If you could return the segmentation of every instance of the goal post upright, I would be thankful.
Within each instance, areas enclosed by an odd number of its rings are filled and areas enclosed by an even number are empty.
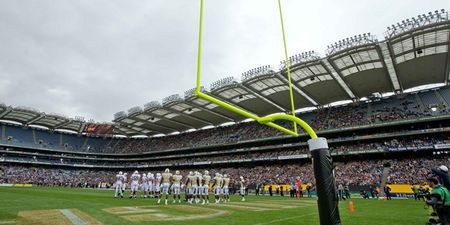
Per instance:
[[[253,119],[258,122],[276,129],[287,134],[298,137],[297,124],[307,132],[311,139],[307,141],[311,153],[316,183],[318,200],[319,218],[321,225],[341,225],[338,207],[338,202],[335,181],[333,173],[331,153],[329,151],[327,142],[325,138],[318,137],[314,131],[306,122],[295,116],[295,110],[290,73],[290,67],[288,59],[287,48],[280,0],[278,2],[281,24],[283,39],[284,49],[290,94],[290,98],[292,115],[284,114],[280,113],[262,117],[216,98],[201,91],[201,70],[202,48],[203,18],[204,4],[204,0],[200,0],[200,18],[198,44],[197,71],[196,88],[194,94],[197,97],[215,104],[221,107],[241,115],[245,117]],[[293,131],[273,122],[277,120],[287,120],[293,122],[294,126]]]

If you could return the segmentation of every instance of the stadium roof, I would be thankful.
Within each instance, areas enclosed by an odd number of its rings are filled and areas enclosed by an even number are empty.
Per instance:
[[[209,89],[203,88],[203,91],[233,105],[262,116],[279,112],[289,112],[291,108],[290,103],[286,63],[290,64],[296,110],[309,107],[322,107],[334,102],[346,100],[357,101],[374,93],[383,93],[390,92],[401,93],[407,89],[423,85],[440,83],[447,84],[450,78],[449,68],[450,24],[448,13],[443,10],[403,21],[387,28],[384,42],[369,33],[353,36],[336,42],[328,47],[326,57],[321,57],[313,51],[303,53],[290,57],[288,62],[282,61],[279,71],[267,65],[243,72],[241,82],[232,77],[223,78],[213,83]],[[115,114],[113,120],[117,133],[129,136],[144,135],[167,134],[210,126],[214,126],[229,122],[239,122],[245,118],[194,96],[194,88],[185,92],[183,97],[177,94],[164,98],[162,102],[153,101],[142,107],[133,107],[126,112],[122,111]],[[86,122],[57,115],[49,115],[22,107],[13,108],[0,105],[0,119],[16,121],[26,124],[33,124],[46,126],[52,129],[64,129],[82,132]]]
[[[83,133],[87,124],[83,118],[69,118],[63,115],[51,113],[46,114],[35,109],[28,107],[11,107],[4,104],[0,103],[0,120],[4,120],[9,121],[18,122],[26,126],[31,125],[36,125],[46,127],[53,130],[57,129],[64,130],[68,130],[73,131],[79,133]]]

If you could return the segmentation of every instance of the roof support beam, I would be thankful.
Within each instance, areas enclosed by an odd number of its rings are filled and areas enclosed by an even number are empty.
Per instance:
[[[165,107],[163,108],[173,113],[175,113],[188,117],[190,119],[195,120],[199,122],[205,123],[209,125],[213,125],[212,123],[203,119],[201,119],[191,115],[183,113],[183,112],[176,111],[169,107]],[[196,129],[195,127],[192,128]]]
[[[5,116],[12,111],[12,108],[8,107],[5,111],[0,114],[0,118],[4,117]]]
[[[388,42],[381,42],[383,43],[379,43],[379,45],[381,52],[382,57],[389,76],[392,84],[396,92],[399,92],[403,90],[401,83],[399,81],[397,74],[397,69],[392,59],[392,52]]]
[[[247,91],[256,96],[265,102],[269,104],[282,111],[282,112],[286,112],[286,109],[285,109],[274,102],[266,98],[262,95],[247,87],[242,84],[240,84],[241,88],[245,89]]]
[[[192,105],[196,103],[194,103],[186,101],[184,103],[193,107],[196,107],[208,112],[222,118],[227,120],[231,122],[231,121],[235,121],[231,118],[221,114],[208,109],[205,107],[198,105]]]
[[[195,129],[195,127],[192,127],[192,126],[178,121],[170,120],[166,118],[163,116],[156,115],[154,114],[150,111],[144,111],[144,114],[151,116],[155,118],[157,118],[164,121],[168,121],[172,123],[173,123],[186,127],[186,128]],[[170,128],[172,130],[177,131],[179,131],[173,128]],[[166,126],[159,125],[157,126],[164,127],[168,127]],[[146,121],[149,122],[151,121]],[[156,123],[151,123],[154,124]]]
[[[169,127],[158,124],[152,123],[149,121],[145,120],[135,117],[131,117],[132,119],[142,123],[147,124],[150,126],[150,125],[164,129],[168,130],[177,131],[176,129]],[[156,132],[165,133],[154,129],[149,129],[154,131]],[[137,126],[135,125],[128,125],[131,126]],[[145,128],[143,127],[141,128],[147,129],[149,128]],[[139,125],[138,127],[140,127]]]
[[[55,126],[54,129],[58,129],[67,125],[73,122],[73,120],[69,119],[71,120],[69,120],[65,122],[63,122]]]
[[[337,70],[334,64],[333,65],[330,61],[329,62],[330,58],[325,59],[321,60],[322,64],[322,65],[332,76],[339,84],[343,90],[347,93],[351,100],[357,97],[359,98],[359,97],[355,95],[353,89],[352,91],[349,85],[348,85],[342,77],[342,76]]]
[[[81,134],[84,130],[86,126],[86,123],[84,122],[82,123],[81,124],[79,128],[78,133],[80,133]]]
[[[311,103],[316,106],[318,105],[318,101],[316,100],[312,97],[307,94],[303,91],[302,91],[300,87],[299,88],[295,82],[292,82],[293,85],[292,86],[293,90],[307,99]],[[281,79],[288,84],[288,79],[281,75],[281,73],[279,73],[278,72],[277,77]]]
[[[35,117],[26,122],[26,126],[27,125],[31,124],[45,117],[45,114],[40,114]]]

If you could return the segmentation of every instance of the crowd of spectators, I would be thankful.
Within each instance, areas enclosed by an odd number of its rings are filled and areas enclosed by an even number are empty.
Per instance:
[[[187,147],[197,147],[222,144],[234,143],[244,140],[251,140],[261,138],[276,137],[284,134],[270,127],[261,125],[255,122],[249,122],[228,126],[170,136],[146,139],[130,140],[122,140],[116,147],[108,150],[116,152],[146,152],[156,150],[173,149]],[[367,103],[357,103],[344,106],[324,108],[310,113],[311,115],[305,116],[304,120],[309,123],[316,130],[324,130],[380,123],[398,120],[411,119],[428,116],[432,115],[429,111],[420,109],[419,105],[408,100],[400,100],[400,106],[389,105],[369,111]],[[443,109],[438,112],[443,113],[448,112],[448,109]],[[292,126],[289,122],[285,124],[289,127]]]
[[[438,158],[422,160],[424,159],[402,160],[391,160],[391,166],[390,173],[387,179],[388,183],[400,183],[419,184],[423,182],[430,174],[430,168],[434,168],[443,165],[447,165],[448,163],[447,159],[442,157],[436,157]]]
[[[250,161],[275,161],[279,159],[294,158],[306,158],[309,151],[306,145],[301,145],[303,146],[279,148],[275,146],[270,149],[256,150],[258,149],[244,150],[240,149],[236,150],[225,150],[214,153],[202,152],[188,152],[175,154],[171,153],[160,156],[148,156],[144,159],[134,158],[134,160],[127,160],[124,158],[108,158],[108,160],[100,160],[95,157],[71,157],[64,158],[57,154],[49,154],[41,155],[38,153],[22,155],[20,151],[3,151],[0,161],[4,160],[9,161],[34,162],[32,163],[41,162],[57,165],[83,165],[104,166],[127,167],[170,165],[191,165],[198,163],[225,161],[237,161],[241,160]],[[391,151],[422,150],[432,150],[436,144],[450,143],[449,136],[443,133],[441,134],[436,134],[416,136],[406,136],[394,138],[376,139],[354,142],[329,142],[329,148],[332,155],[354,154],[364,152],[387,152]]]
[[[115,174],[119,171],[93,170],[67,169],[61,169],[0,164],[0,183],[31,183],[36,185],[55,186],[90,187],[97,187],[102,182],[111,185],[115,182]],[[207,168],[211,174],[218,172],[228,174],[232,179],[237,181],[239,176],[244,176],[249,185],[254,187],[263,184],[285,184],[293,182],[298,176],[303,183],[310,183],[314,185],[313,169],[311,163],[297,164],[280,164],[276,163],[271,165],[250,167],[243,167]],[[355,186],[380,185],[383,178],[383,170],[386,160],[355,160],[351,161],[334,163],[334,169],[337,184],[341,184]],[[386,181],[393,184],[415,184],[425,182],[431,168],[448,164],[446,156],[440,156],[433,158],[395,159],[390,161],[390,166],[388,175]],[[189,170],[181,170],[181,172],[185,177]],[[138,171],[141,172],[151,172],[155,173],[160,171]],[[205,169],[197,169],[201,172]],[[130,175],[132,171],[128,171]]]
[[[243,122],[232,125],[215,127],[214,128],[160,137],[133,139],[116,139],[111,141],[98,139],[92,141],[94,145],[86,145],[85,137],[67,137],[69,143],[59,147],[66,150],[107,153],[137,153],[171,149],[190,148],[228,144],[246,140],[252,140],[280,136],[285,134],[270,127],[262,125],[256,122]],[[447,106],[441,105],[432,114],[430,109],[426,107],[421,107],[411,96],[403,98],[392,97],[392,99],[386,99],[370,103],[358,102],[343,106],[331,107],[322,108],[308,113],[299,114],[299,117],[303,119],[311,125],[317,131],[378,123],[398,120],[411,119],[450,112]],[[44,138],[40,138],[41,144],[35,143],[37,146],[46,147],[50,147],[45,145],[48,141]],[[281,122],[284,126],[291,127],[293,123],[287,122]],[[19,137],[11,137],[14,140]],[[79,138],[78,142],[74,141]],[[373,104],[373,108],[369,106]]]

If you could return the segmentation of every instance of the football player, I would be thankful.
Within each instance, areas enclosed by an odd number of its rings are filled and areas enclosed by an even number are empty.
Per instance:
[[[245,185],[245,181],[243,177],[244,176],[240,176],[240,189],[241,201],[245,201],[245,191],[246,187]]]
[[[158,199],[158,205],[160,202],[160,198],[161,184],[162,178],[161,173],[157,173],[155,178],[154,181],[154,187],[155,197],[159,198]]]
[[[203,180],[202,178],[203,182],[201,187],[202,191],[202,196],[203,200],[202,205],[207,204],[209,204],[209,183],[211,179],[211,177],[208,170],[206,170],[204,171]]]
[[[229,187],[230,179],[227,174],[224,174],[223,177],[223,184],[222,188],[223,196],[223,200],[224,202],[228,202],[230,201],[229,194]]]
[[[214,179],[214,183],[213,183],[215,199],[215,204],[218,204],[220,202],[220,198],[222,191],[221,189],[223,180],[220,173],[216,173]]]
[[[168,204],[169,188],[171,184],[172,180],[172,174],[171,174],[169,169],[167,168],[162,174],[162,186],[161,184],[162,190],[162,194],[166,195],[165,196],[165,205],[167,205]],[[159,204],[161,199],[161,195],[160,195],[158,200],[158,204]]]
[[[123,191],[122,193],[123,186],[123,182],[125,178],[122,172],[123,171],[118,171],[120,172],[116,175],[115,192],[115,196],[113,197],[117,198],[119,195],[122,199],[123,197]]]
[[[137,170],[132,174],[131,179],[131,194],[129,198],[136,198],[136,196],[139,186],[140,175]]]
[[[178,202],[181,203],[180,194],[181,189],[181,185],[182,175],[181,176],[180,171],[177,170],[173,176],[172,193],[173,191],[173,203],[177,202],[176,201],[177,196],[178,198]]]

